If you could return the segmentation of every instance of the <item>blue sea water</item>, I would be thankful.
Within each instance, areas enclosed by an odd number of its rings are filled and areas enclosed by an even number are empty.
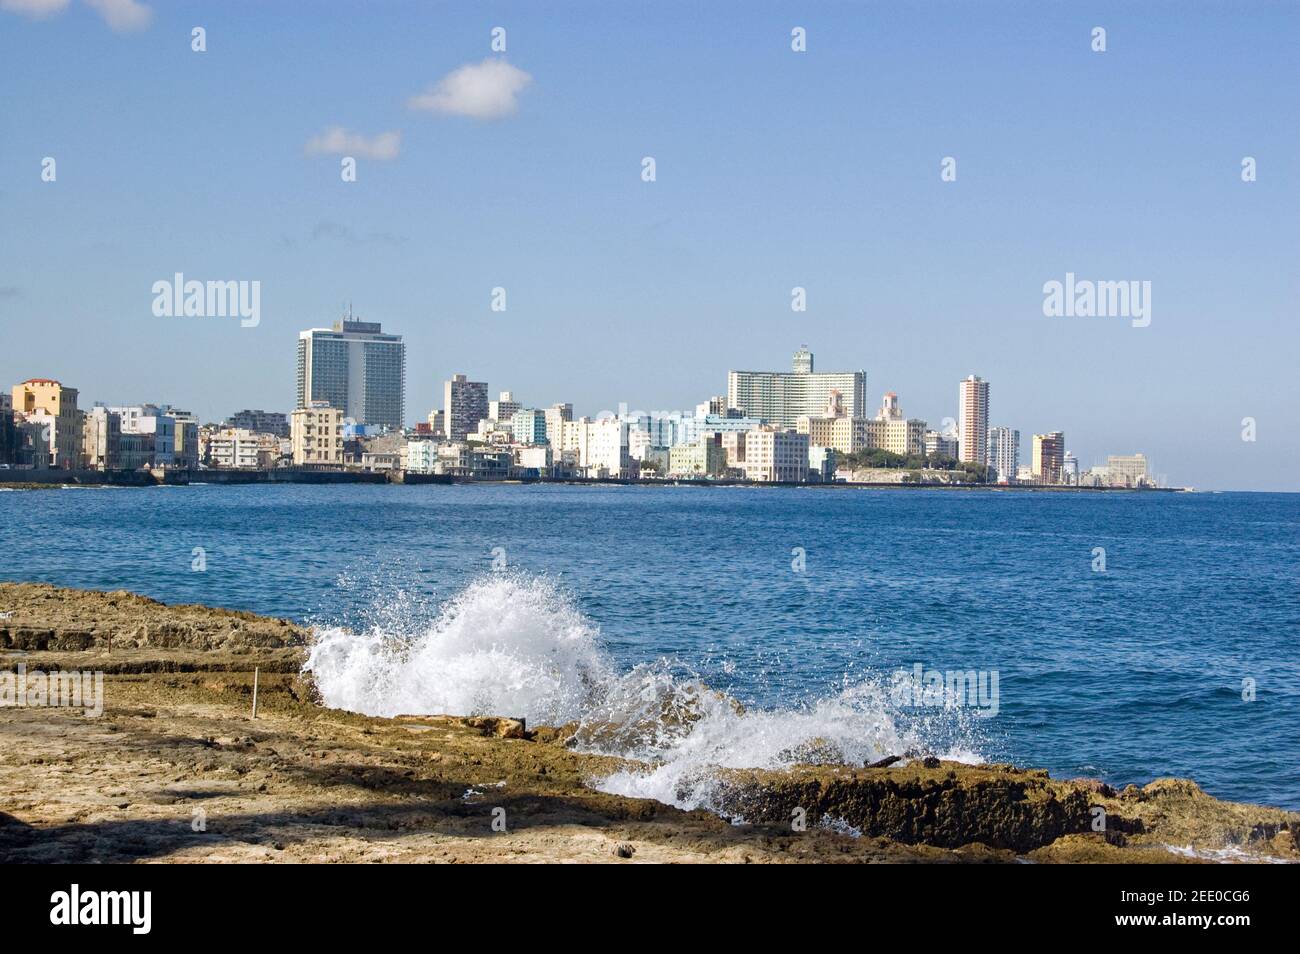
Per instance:
[[[598,632],[605,651],[623,669],[667,657],[750,707],[808,707],[864,679],[914,667],[998,673],[998,715],[964,722],[960,730],[983,758],[1048,768],[1055,776],[1094,776],[1119,785],[1166,776],[1191,777],[1216,796],[1300,808],[1300,495],[1045,493],[992,491],[516,486],[291,486],[205,486],[0,493],[0,579],[140,592],[168,602],[200,602],[364,630],[380,619],[426,619],[503,559],[513,570],[555,578]],[[1255,680],[1255,701],[1243,700],[1243,680]],[[207,569],[194,570],[195,548],[203,548]],[[1105,550],[1105,572],[1094,570],[1098,547]]]

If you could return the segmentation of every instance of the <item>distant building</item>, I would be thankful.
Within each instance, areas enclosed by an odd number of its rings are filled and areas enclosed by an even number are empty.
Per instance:
[[[14,414],[40,425],[45,458],[41,465],[66,469],[76,469],[81,463],[82,426],[81,415],[77,407],[78,391],[52,379],[34,378],[13,386],[11,400]]]
[[[742,470],[747,480],[762,482],[805,482],[808,476],[810,444],[808,434],[766,427],[745,432],[723,434],[723,441],[728,453],[728,466]]]
[[[300,332],[297,353],[297,407],[309,407],[315,402],[326,402],[343,416],[362,423],[380,425],[396,430],[403,429],[405,417],[405,346],[400,335],[382,333],[381,323],[353,320],[350,315],[328,329],[315,328]]]
[[[991,469],[990,479],[1003,483],[1012,483],[1016,481],[1020,465],[1020,434],[1018,430],[1003,426],[991,427],[988,432],[987,462]]]
[[[85,412],[83,423],[82,464],[88,469],[105,471],[122,469],[121,442],[121,416],[104,406],[98,404]]]
[[[856,418],[865,417],[865,371],[822,373],[814,373],[813,353],[802,349],[794,354],[792,372],[769,372],[729,371],[728,382],[727,408],[740,410],[746,416],[758,418],[769,424],[787,429],[793,429],[801,416],[820,416],[828,406],[833,390],[843,395],[845,416]]]
[[[958,451],[958,441],[937,431],[927,430],[924,436],[926,457],[939,458],[957,459]]]
[[[523,409],[523,403],[514,400],[512,391],[501,391],[497,400],[489,401],[487,414],[485,416],[497,421],[506,422],[510,421],[517,412]]]
[[[535,409],[522,409],[515,412],[510,421],[514,441],[521,444],[543,444],[547,442],[547,426],[546,415],[544,411]]]
[[[555,446],[561,443],[565,423],[573,421],[573,407],[571,403],[556,403],[545,409],[544,413],[545,417],[548,443]]]
[[[445,436],[445,412],[440,409],[431,410],[427,418],[428,429],[433,435],[442,437]]]
[[[289,419],[287,414],[278,412],[270,412],[258,409],[243,409],[228,417],[224,423],[228,427],[243,429],[256,433],[267,433],[282,437],[290,437]]]
[[[697,407],[697,415],[693,417],[683,417],[677,422],[675,443],[693,443],[706,435],[748,431],[763,426],[760,418],[735,414],[718,415],[711,413],[699,416]]]
[[[727,467],[727,455],[719,435],[705,436],[692,444],[680,444],[669,448],[668,476],[719,477],[725,475]]]
[[[204,436],[203,460],[206,466],[217,469],[272,469],[278,461],[281,439],[271,432],[258,432],[245,428],[223,427],[206,432]]]
[[[439,456],[439,443],[434,440],[411,440],[405,446],[405,469],[413,473],[424,474],[436,472]]]
[[[845,416],[802,416],[796,420],[796,431],[807,436],[811,446],[820,446],[832,448],[843,454],[854,454],[866,449],[868,442],[868,426],[871,422],[864,418],[853,418]]]
[[[161,410],[175,422],[174,431],[173,463],[177,468],[195,469],[199,466],[201,451],[199,439],[200,421],[191,411],[165,406]]]
[[[473,382],[468,380],[466,375],[458,373],[444,383],[444,431],[449,441],[463,441],[468,435],[477,431],[479,421],[489,417],[488,386],[486,382]]]
[[[838,453],[834,448],[810,445],[808,454],[809,462],[809,480],[825,483],[832,482],[838,463]]]
[[[959,384],[959,418],[958,423],[959,461],[987,464],[988,417],[989,413],[989,383],[974,375],[970,375]]]
[[[343,465],[342,411],[331,406],[326,402],[316,401],[307,407],[295,409],[291,416],[291,433],[293,461],[295,465]]]
[[[883,396],[881,408],[873,421],[868,422],[865,432],[865,447],[880,449],[903,456],[918,456],[925,453],[926,422],[919,419],[906,419],[899,405],[897,393],[888,392]]]
[[[1035,482],[1043,484],[1060,484],[1062,480],[1065,450],[1063,432],[1056,431],[1045,434],[1034,434],[1033,441],[1032,470]]]
[[[1133,487],[1147,486],[1151,483],[1149,473],[1147,460],[1143,454],[1138,453],[1133,455],[1109,455],[1107,466],[1108,478],[1110,486]]]
[[[144,466],[165,468],[175,466],[176,436],[177,424],[175,418],[163,412],[161,408],[152,404],[111,406],[107,409],[120,417],[121,435],[136,435],[143,439],[138,443],[139,449],[144,452],[145,458]],[[138,442],[130,442],[134,449]]]
[[[585,443],[578,463],[588,477],[614,478],[629,478],[639,471],[639,467],[635,467],[629,452],[627,423],[615,418],[604,418],[599,420],[585,422]]]
[[[1071,453],[1067,451],[1064,455],[1062,467],[1062,483],[1068,485],[1078,485],[1080,481],[1080,467],[1077,458]]]

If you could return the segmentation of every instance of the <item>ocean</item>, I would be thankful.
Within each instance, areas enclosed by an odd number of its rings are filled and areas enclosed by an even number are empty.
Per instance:
[[[862,761],[909,752],[1047,768],[1055,777],[1097,777],[1116,786],[1167,776],[1190,777],[1218,797],[1300,809],[1300,495],[502,485],[410,486],[209,486],[0,492],[0,579],[138,592],[169,602],[195,602],[290,617],[319,628],[310,664],[328,703],[365,712],[491,712],[543,722],[579,722],[582,746],[654,760],[655,770],[596,781],[599,787],[688,806],[708,805],[708,769],[715,765],[774,767],[821,757]]]

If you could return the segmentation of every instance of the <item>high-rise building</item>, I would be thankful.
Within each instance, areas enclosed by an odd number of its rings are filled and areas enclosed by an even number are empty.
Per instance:
[[[1045,434],[1034,434],[1033,441],[1032,472],[1036,482],[1044,484],[1060,484],[1062,480],[1065,450],[1063,432],[1056,431]]]
[[[865,417],[865,371],[815,373],[812,353],[802,349],[794,354],[792,372],[770,372],[728,371],[727,409],[736,409],[746,416],[760,418],[766,423],[786,429],[794,429],[800,417],[822,416],[831,403],[833,391],[840,392],[844,415],[853,418]]]
[[[380,323],[354,320],[350,315],[334,323],[333,329],[311,329],[300,332],[297,355],[297,407],[310,407],[312,402],[325,401],[347,418],[363,424],[380,425],[396,430],[403,428],[405,417],[405,346],[400,335],[383,334]]]
[[[1019,430],[1003,426],[991,427],[988,432],[987,463],[992,470],[991,479],[1001,483],[1015,483],[1020,464],[1020,435]]]
[[[81,462],[82,427],[81,414],[77,408],[78,390],[64,386],[56,380],[33,378],[12,387],[12,408],[14,413],[40,425],[46,459],[41,461],[41,465],[74,470]]]
[[[959,384],[959,418],[958,427],[959,461],[987,464],[988,415],[989,409],[989,383],[974,375],[970,375]]]
[[[444,429],[448,440],[463,441],[469,433],[477,433],[479,421],[489,416],[488,386],[487,382],[471,382],[465,374],[458,373],[444,383]]]

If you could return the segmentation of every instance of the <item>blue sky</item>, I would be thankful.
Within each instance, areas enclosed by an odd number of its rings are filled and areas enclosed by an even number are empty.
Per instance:
[[[331,323],[347,304],[408,340],[408,415],[415,421],[441,401],[441,381],[458,370],[538,406],[571,400],[580,414],[618,407],[686,410],[725,387],[727,369],[787,368],[792,350],[807,343],[822,370],[866,369],[871,407],[890,389],[911,417],[956,417],[957,381],[972,372],[991,380],[991,421],[1031,433],[1059,429],[1083,465],[1142,450],[1174,482],[1211,488],[1300,490],[1296,321],[1300,154],[1299,4],[791,3],[707,4],[166,3],[129,0],[0,0],[0,382],[50,375],[81,389],[84,402],[172,402],[215,420],[243,407],[290,408],[297,331]],[[490,119],[412,109],[409,102],[458,69],[493,57],[529,74],[513,114]],[[180,270],[189,278],[260,280],[262,323],[154,317],[150,286]],[[1082,278],[1152,282],[1152,322],[1044,317],[1042,285],[1071,271]],[[400,132],[395,158],[358,158],[358,182],[341,181],[338,155],[309,155],[306,144],[334,126],[365,137]],[[792,27],[807,28],[807,53],[790,51]],[[1259,181],[1241,182],[1242,157],[1256,157]],[[808,311],[790,310],[791,287],[807,288]],[[942,157],[957,158],[957,182],[940,181]],[[492,287],[507,288],[507,312],[489,309]],[[494,26],[506,28],[506,54],[488,49]],[[191,51],[192,27],[206,28],[208,52]],[[657,182],[641,181],[641,157],[656,158]],[[1106,27],[1107,52],[1091,51],[1092,27]],[[57,182],[40,181],[44,156],[57,159]],[[1241,418],[1257,419],[1258,440],[1241,441]]]

